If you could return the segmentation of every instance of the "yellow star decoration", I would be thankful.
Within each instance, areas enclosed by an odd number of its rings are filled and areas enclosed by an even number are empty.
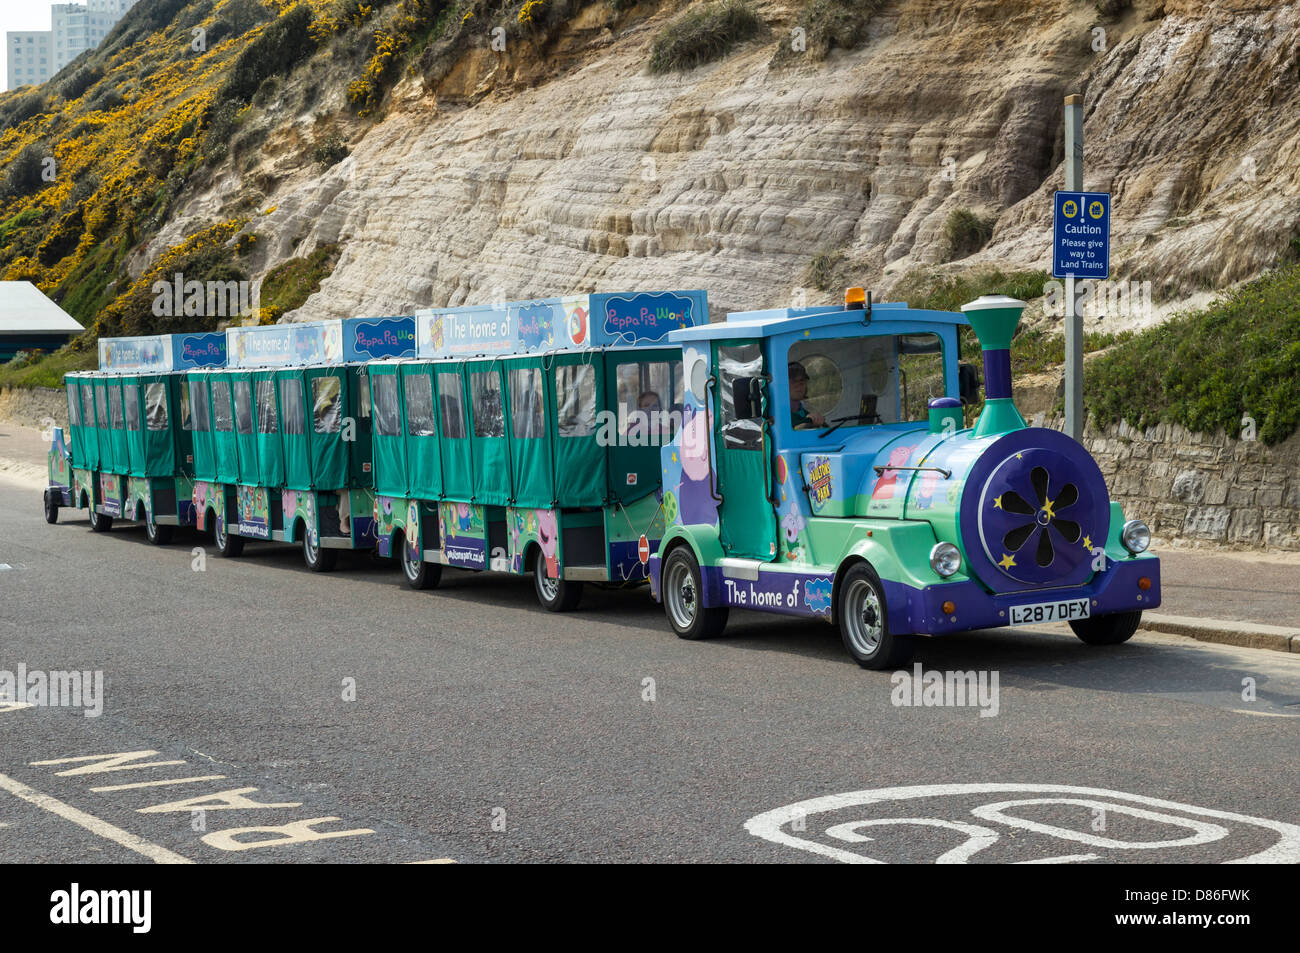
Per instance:
[[[1053,504],[1054,500],[1046,499],[1043,505],[1043,509],[1049,521],[1054,517]]]
[[[1013,556],[1005,553],[1003,559],[998,564],[1001,568],[1008,569],[1014,567],[1016,564]]]
[[[993,503],[995,509],[1002,509],[1001,496],[997,496],[999,497],[994,498]]]
[[[1021,453],[1017,453],[1016,456],[1017,459],[1021,459],[1023,458],[1023,454]]]
[[[1085,549],[1091,550],[1092,544],[1090,536],[1083,536],[1082,544]]]
[[[672,455],[672,460],[675,464],[676,463],[678,459],[677,457],[677,453],[674,451]]]

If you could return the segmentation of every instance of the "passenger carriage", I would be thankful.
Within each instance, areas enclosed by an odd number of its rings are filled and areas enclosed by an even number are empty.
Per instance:
[[[226,362],[225,338],[223,334],[198,333],[107,339],[99,341],[99,370],[73,373],[64,376],[69,415],[68,433],[56,428],[49,457],[49,481],[45,494],[46,521],[56,522],[60,507],[87,508],[92,531],[108,531],[116,519],[144,522],[148,539],[159,545],[168,542],[174,527],[195,524],[192,502],[193,455],[188,424],[186,374],[188,368],[221,366]]]
[[[414,353],[414,321],[408,316],[230,328],[226,332],[229,361],[225,368],[190,372],[188,383],[192,409],[195,481],[192,494],[199,529],[210,529],[221,556],[239,556],[247,538],[301,545],[306,566],[317,573],[333,569],[340,549],[372,549],[375,544],[371,430],[367,365],[370,360]]]
[[[683,350],[686,392],[682,431],[662,452],[665,515],[669,524],[649,563],[652,591],[678,635],[691,640],[719,633],[733,606],[838,622],[847,651],[863,666],[884,669],[907,659],[915,635],[1063,621],[1088,643],[1115,644],[1133,635],[1143,610],[1159,606],[1159,561],[1146,551],[1150,533],[1110,500],[1099,468],[1086,449],[1059,431],[1026,426],[1012,399],[1009,346],[1025,303],[1004,297],[981,298],[963,308],[983,347],[986,390],[982,412],[972,428],[964,427],[958,383],[958,327],[968,322],[961,315],[867,302],[860,289],[851,289],[845,306],[747,312],[669,335]]]
[[[584,582],[634,586],[645,582],[648,561],[664,529],[658,447],[672,437],[683,393],[679,345],[669,342],[670,332],[708,322],[707,298],[700,290],[589,295],[419,312],[417,358],[370,365],[378,550],[401,559],[406,584],[416,589],[436,586],[444,566],[532,575],[539,601],[550,610],[568,610],[577,605]]]

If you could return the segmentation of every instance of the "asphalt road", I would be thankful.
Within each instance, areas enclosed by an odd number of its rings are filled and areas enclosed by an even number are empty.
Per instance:
[[[103,714],[86,718],[81,708],[0,705],[0,859],[7,861],[236,862],[313,861],[818,861],[823,860],[1165,862],[1300,858],[1300,657],[1144,633],[1117,649],[1088,648],[1062,628],[973,633],[922,642],[917,658],[925,670],[997,673],[997,706],[900,706],[892,674],[865,672],[847,658],[830,626],[736,612],[725,638],[701,644],[676,639],[645,591],[588,591],[577,613],[556,616],[538,608],[529,583],[512,577],[449,571],[437,592],[408,592],[391,564],[348,553],[332,575],[310,575],[295,548],[252,543],[237,561],[194,553],[206,540],[187,532],[168,548],[151,547],[136,527],[92,535],[80,510],[46,526],[37,488],[0,477],[0,671],[102,670]],[[343,835],[302,841],[307,830]]]

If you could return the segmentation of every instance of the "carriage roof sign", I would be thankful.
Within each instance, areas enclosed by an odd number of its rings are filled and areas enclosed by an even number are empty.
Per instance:
[[[300,366],[314,364],[350,363],[393,357],[413,356],[415,348],[415,326],[413,317],[392,317],[336,319],[324,321],[227,328],[226,333],[230,357],[229,366],[237,368]]]
[[[99,369],[105,371],[157,372],[161,373],[194,368],[225,366],[227,356],[225,335],[219,332],[198,332],[114,338],[101,338],[98,343]]]
[[[597,293],[416,312],[419,358],[513,355],[601,347],[667,344],[670,331],[708,322],[707,295],[702,291],[666,291],[658,292]]]

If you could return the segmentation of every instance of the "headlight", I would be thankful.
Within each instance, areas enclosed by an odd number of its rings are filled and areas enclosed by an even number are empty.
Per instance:
[[[1135,555],[1148,550],[1150,543],[1150,530],[1142,520],[1130,520],[1124,524],[1121,533],[1121,541],[1124,547],[1131,553]]]
[[[930,553],[929,562],[935,573],[944,578],[952,577],[961,567],[961,556],[959,548],[950,542],[940,542],[933,547]]]

